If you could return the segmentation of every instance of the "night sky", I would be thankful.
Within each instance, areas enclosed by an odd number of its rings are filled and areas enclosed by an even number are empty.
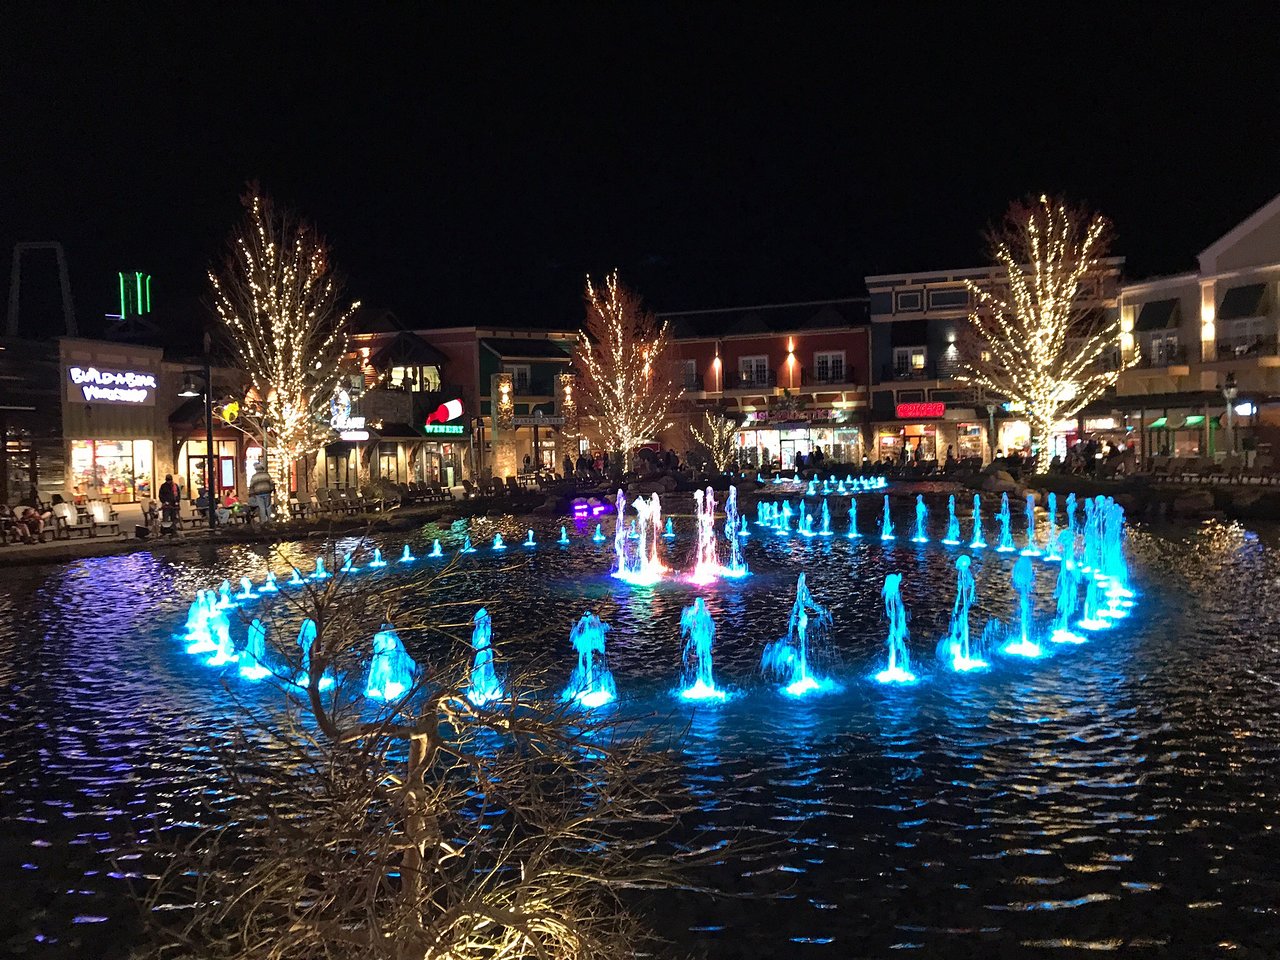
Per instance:
[[[1082,20],[1061,4],[1044,13],[990,19],[961,4],[883,14],[748,13],[763,8],[528,5],[519,13],[386,14],[314,3],[265,14],[256,7],[218,6],[218,18],[185,9],[32,5],[33,12],[6,11],[9,52],[0,61],[0,235],[6,263],[14,240],[61,240],[67,248],[78,315],[90,331],[115,304],[115,270],[148,270],[159,306],[185,304],[205,293],[204,271],[240,212],[237,195],[250,177],[319,224],[331,240],[353,296],[393,310],[412,327],[458,323],[577,324],[583,274],[617,267],[657,310],[681,310],[857,295],[865,274],[982,264],[981,230],[1015,196],[1046,190],[1089,201],[1112,218],[1132,277],[1190,269],[1196,252],[1280,191],[1280,26],[1270,4],[1235,18],[1161,4],[1140,15],[1113,4]],[[32,267],[24,326],[56,304],[54,279]]]

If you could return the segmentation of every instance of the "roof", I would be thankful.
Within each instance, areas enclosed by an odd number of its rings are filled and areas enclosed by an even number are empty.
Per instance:
[[[398,333],[406,329],[390,309],[361,306],[353,314],[350,321],[351,331],[358,334],[391,333]]]
[[[817,301],[695,311],[660,313],[658,317],[670,323],[672,336],[676,339],[691,339],[784,333],[828,329],[842,329],[866,324],[868,320],[868,299],[864,297],[830,301]]]
[[[447,361],[447,357],[439,350],[417,335],[402,331],[386,345],[370,358],[369,364],[380,371],[392,366],[443,366]]]
[[[1280,195],[1277,195],[1201,252],[1198,256],[1202,272],[1211,273],[1216,272],[1216,259],[1269,220],[1280,215]]]
[[[569,362],[570,354],[566,344],[562,341],[540,338],[521,339],[517,338],[482,338],[480,342],[487,349],[500,358],[511,360],[539,360]]]
[[[1149,331],[1165,329],[1176,325],[1179,312],[1179,299],[1170,299],[1147,302],[1142,305],[1135,323],[1135,331]]]

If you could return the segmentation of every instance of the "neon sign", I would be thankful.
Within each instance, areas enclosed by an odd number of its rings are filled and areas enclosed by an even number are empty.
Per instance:
[[[423,426],[423,433],[427,435],[463,435],[465,428],[464,424],[440,423],[429,423]]]
[[[153,402],[157,383],[155,375],[128,371],[99,370],[95,367],[82,368],[72,366],[68,370],[71,383],[79,387],[86,402],[96,402],[138,404]]]
[[[919,419],[940,418],[944,416],[946,411],[946,406],[944,402],[931,401],[927,402],[914,402],[900,403],[896,405],[896,418],[901,419]]]

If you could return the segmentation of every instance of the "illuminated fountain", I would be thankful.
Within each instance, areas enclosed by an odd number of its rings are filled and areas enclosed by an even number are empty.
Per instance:
[[[567,532],[567,528],[562,525],[560,529],[560,536],[557,542],[560,545],[568,545],[570,542]]]
[[[745,515],[741,517],[738,533],[739,537],[746,538],[750,536],[750,533],[746,517]],[[668,520],[668,525],[671,523]]]
[[[216,607],[213,590],[200,590],[192,604],[188,614],[185,633],[187,641],[186,652],[190,654],[211,653],[218,649],[213,637],[213,622],[218,619],[226,621],[227,617],[226,613]]]
[[[848,514],[849,520],[848,530],[846,536],[850,539],[856,539],[862,537],[858,530],[857,511],[857,501],[856,496],[851,498]]]
[[[664,535],[665,538],[671,540],[676,538],[676,534],[674,530],[672,518],[668,517],[666,520]]]
[[[259,619],[255,618],[249,626],[246,643],[238,658],[240,676],[246,680],[255,681],[261,680],[271,672],[264,662],[266,654],[266,628]]]
[[[739,527],[739,517],[737,503],[737,486],[730,486],[726,500],[724,533],[729,545],[729,561],[720,571],[723,575],[734,578],[740,578],[748,575],[749,571],[743,555],[741,540],[738,535]]]
[[[916,498],[915,511],[916,520],[914,536],[910,539],[915,543],[928,543],[927,528],[927,518],[928,514],[927,507],[923,500],[923,496],[918,494]]]
[[[1108,578],[1107,592],[1114,611],[1120,611],[1132,606],[1134,593],[1131,587],[1128,566],[1123,547],[1124,531],[1124,508],[1107,497],[1102,533],[1103,544],[1102,553],[1102,567]]]
[[[1033,640],[1032,628],[1033,600],[1035,580],[1035,571],[1030,557],[1021,556],[1015,564],[1012,573],[1012,584],[1019,596],[1019,622],[1018,639],[1009,641],[1001,650],[1007,654],[1032,658],[1041,656],[1042,652],[1040,645]]]
[[[495,551],[502,551],[506,549],[506,545],[501,534],[499,533],[495,533],[492,543],[492,549]]]
[[[658,554],[658,545],[661,528],[661,510],[660,501],[656,493],[648,500],[642,497],[636,499],[633,504],[638,516],[631,529],[636,533],[633,547],[630,533],[625,533],[621,520],[615,525],[615,565],[614,576],[634,585],[646,585],[656,583],[667,571]],[[626,508],[625,493],[619,491],[617,505],[620,519]]]
[[[214,616],[209,619],[209,630],[213,648],[211,657],[204,662],[209,666],[220,666],[238,661],[237,656],[230,635],[230,624],[225,611],[217,610]]]
[[[775,506],[773,513],[773,528],[776,534],[780,536],[787,536],[790,532],[790,528],[789,524],[791,513],[790,505],[785,502]]]
[[[1035,495],[1029,493],[1026,497],[1026,504],[1025,508],[1027,545],[1020,553],[1024,556],[1036,557],[1042,555],[1036,544],[1036,528]]]
[[[759,526],[768,526],[770,518],[770,505],[767,501],[761,500],[757,502],[757,511],[756,524]]]
[[[787,636],[767,645],[762,655],[762,669],[770,676],[783,684],[782,691],[791,696],[801,696],[815,692],[826,692],[837,688],[829,679],[814,676],[810,668],[810,652],[815,640],[825,639],[830,633],[832,621],[829,611],[817,604],[807,586],[805,573],[798,576],[796,599],[792,607]]]
[[[958,546],[960,543],[960,525],[955,510],[955,494],[949,495],[948,506],[948,523],[946,533],[942,541],[943,544],[949,546]]]
[[[384,624],[381,630],[374,635],[372,643],[373,653],[364,695],[372,699],[391,700],[398,698],[410,689],[417,666],[410,656],[392,625]]]
[[[268,572],[263,583],[259,588],[259,593],[278,593],[277,579],[273,572]]]
[[[595,543],[602,543],[607,539],[603,533],[601,524],[598,523],[594,534],[592,538]]]
[[[1055,563],[1061,561],[1061,555],[1059,548],[1057,526],[1057,502],[1056,493],[1049,491],[1047,499],[1047,547],[1044,558],[1046,563]]]
[[[715,507],[714,491],[710,486],[704,491],[694,490],[697,539],[695,566],[692,575],[693,582],[702,584],[713,582],[722,571],[718,560],[717,541],[714,525]]]
[[[827,499],[824,498],[822,502],[821,519],[821,525],[819,531],[819,535],[824,536],[832,536],[830,511]]]
[[[1057,643],[1083,643],[1083,638],[1071,629],[1078,605],[1078,599],[1080,575],[1071,556],[1074,551],[1070,542],[1071,536],[1070,531],[1064,530],[1060,535],[1061,544],[1054,547],[1050,550],[1061,558],[1054,594],[1056,602],[1056,609],[1050,635],[1051,641]]]
[[[1079,628],[1089,631],[1097,631],[1106,629],[1111,626],[1111,621],[1105,616],[1104,609],[1105,594],[1101,585],[1097,579],[1087,575],[1085,579],[1086,585],[1084,605],[1081,618],[1077,625]]]
[[[637,527],[637,521],[633,518],[631,521],[628,531],[628,538],[632,540],[639,539],[639,533]]]
[[[617,693],[613,677],[607,666],[605,640],[610,627],[594,614],[587,612],[572,628],[570,638],[572,644],[578,655],[578,663],[561,698],[589,708],[599,707],[616,699]]]
[[[388,565],[384,559],[383,559],[380,548],[375,547],[373,559],[368,566],[372,569],[382,568]]]
[[[311,662],[311,653],[317,634],[316,624],[312,619],[307,618],[302,621],[297,640],[298,645],[301,651],[301,667],[294,681],[295,685],[305,688],[310,686]],[[318,690],[322,692],[329,690],[334,686],[334,678],[327,669],[322,675],[318,684]]]
[[[970,638],[970,611],[976,597],[976,582],[971,570],[971,558],[965,554],[956,558],[957,582],[955,598],[945,650],[951,661],[952,669],[958,672],[967,672],[989,668],[987,661],[973,656]]]
[[[807,483],[806,496],[817,496],[816,481],[812,479]]]
[[[292,586],[298,586],[303,585],[304,581],[298,569],[294,567],[290,578],[287,582],[287,585]]]
[[[685,666],[684,686],[680,693],[681,699],[703,701],[709,700],[722,701],[727,697],[726,692],[717,688],[714,681],[712,667],[712,651],[715,634],[715,626],[702,598],[695,598],[694,604],[684,609],[681,615],[681,637],[685,641],[683,654]]]
[[[1067,522],[1067,529],[1075,536],[1079,532],[1076,519],[1077,499],[1074,492],[1069,492],[1066,498],[1065,507]]]
[[[492,633],[492,620],[486,609],[482,607],[475,613],[471,644],[474,651],[472,668],[470,674],[470,684],[466,696],[474,705],[479,706],[500,699],[503,694],[502,686],[494,671],[494,654],[491,643]]]
[[[1000,527],[1000,536],[996,550],[1002,553],[1015,552],[1010,526],[1011,517],[1007,492],[1002,493],[1001,508],[997,516]]]
[[[806,501],[801,501],[799,513],[800,518],[798,522],[797,532],[806,537],[811,537],[815,535],[813,528],[813,521],[812,514],[808,512]]]
[[[890,507],[888,495],[884,495],[884,506],[881,527],[881,540],[891,540],[895,538],[894,529],[890,514]]]
[[[432,548],[427,555],[430,558],[438,558],[443,557],[443,553],[439,539],[433,539],[433,543]]]
[[[981,500],[980,495],[975,493],[973,497],[972,526],[972,537],[969,545],[970,549],[983,549],[987,546],[983,534],[981,514]]]
[[[347,553],[340,568],[340,573],[347,574],[358,572],[360,568],[354,565],[353,553]]]
[[[534,531],[528,528],[526,540],[523,542],[523,546],[531,548],[537,546],[534,536]]]
[[[472,544],[469,534],[464,537],[464,543],[459,552],[463,554],[474,553],[478,551]]]
[[[315,568],[309,579],[318,580],[324,580],[330,576],[326,569],[323,557],[316,557]]]
[[[406,543],[403,548],[399,563],[406,564],[414,562],[417,558],[412,553],[409,545]],[[438,549],[438,539],[435,543]]]
[[[230,584],[228,580],[224,580],[218,588],[218,599],[216,605],[217,608],[222,610],[231,609],[234,605],[230,592]]]
[[[892,572],[886,576],[882,592],[889,625],[887,639],[887,667],[874,676],[879,683],[892,683],[907,684],[916,682],[917,678],[910,670],[909,651],[906,644],[908,637],[905,608],[901,596],[901,586],[902,574]]]

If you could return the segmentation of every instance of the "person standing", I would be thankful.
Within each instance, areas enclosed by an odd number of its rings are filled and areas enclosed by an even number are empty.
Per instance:
[[[274,484],[262,461],[255,464],[255,471],[250,482],[250,499],[257,507],[259,517],[261,521],[265,522],[272,519],[272,501],[274,490]]]
[[[164,481],[159,490],[159,499],[162,524],[176,526],[179,517],[180,491],[179,485],[174,481],[172,474],[166,474]]]

